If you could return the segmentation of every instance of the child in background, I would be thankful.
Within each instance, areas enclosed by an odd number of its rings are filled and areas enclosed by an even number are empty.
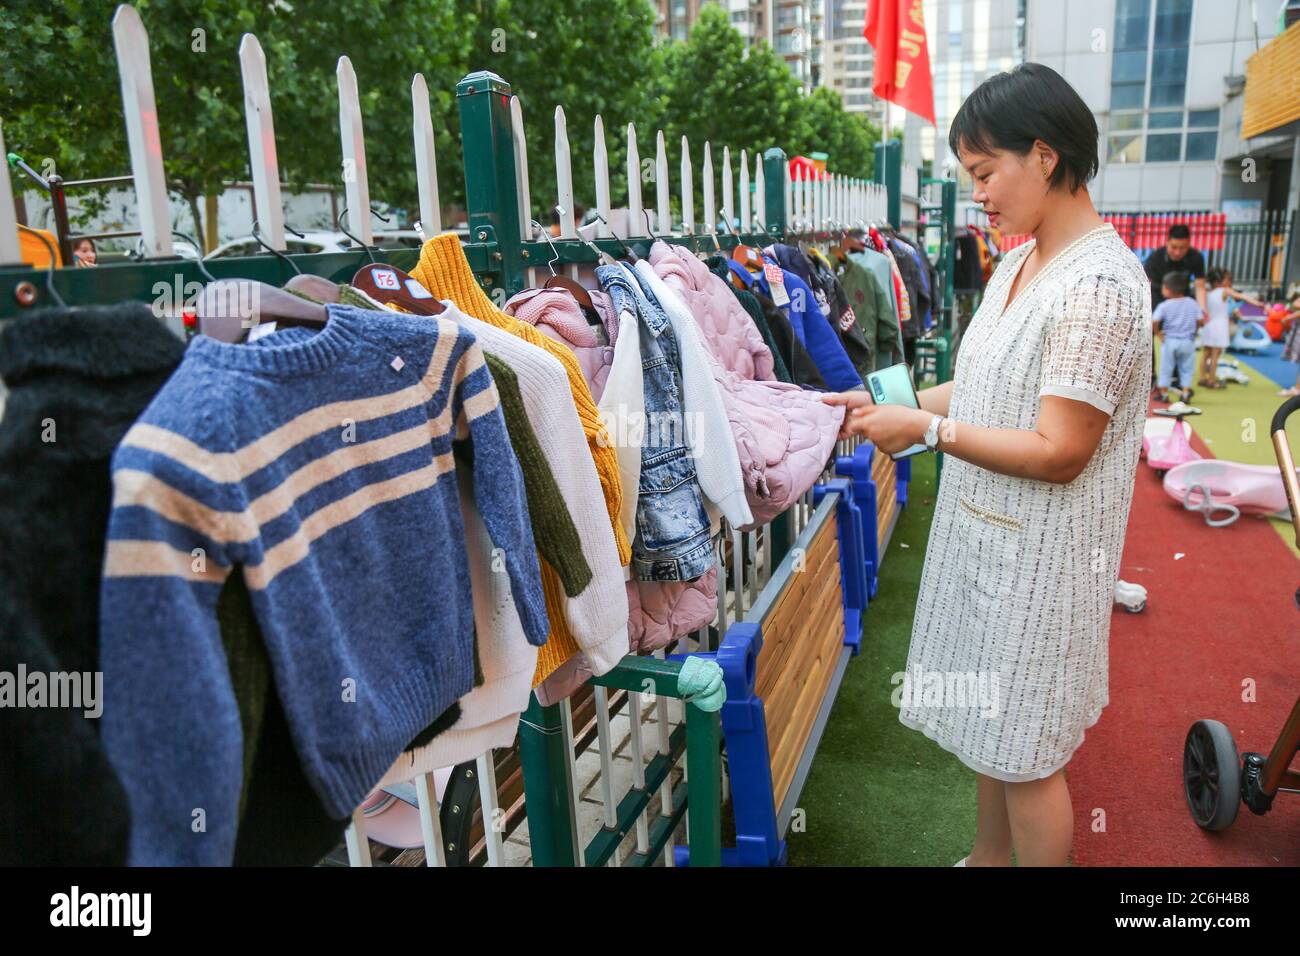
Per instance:
[[[1199,327],[1209,320],[1195,300],[1187,298],[1188,281],[1186,273],[1170,271],[1162,279],[1163,300],[1152,313],[1153,331],[1162,338],[1157,386],[1169,396],[1173,396],[1172,377],[1176,367],[1181,385],[1179,396],[1183,402],[1190,402],[1195,391],[1187,385],[1193,378],[1196,355],[1195,337]]]
[[[1287,315],[1283,317],[1283,327],[1287,330],[1282,355],[1283,361],[1295,363],[1300,363],[1300,322],[1295,321],[1300,317],[1300,288],[1293,284],[1288,307],[1289,311]],[[1281,390],[1276,394],[1283,397],[1292,397],[1300,394],[1300,374],[1298,374],[1295,385],[1289,388]]]
[[[1217,365],[1222,351],[1228,347],[1230,336],[1230,307],[1233,300],[1246,302],[1260,308],[1265,306],[1258,299],[1232,289],[1232,273],[1226,269],[1214,268],[1207,275],[1212,290],[1206,295],[1206,309],[1209,317],[1201,332],[1202,357],[1201,372],[1198,384],[1209,389],[1220,389],[1226,386],[1217,377]]]

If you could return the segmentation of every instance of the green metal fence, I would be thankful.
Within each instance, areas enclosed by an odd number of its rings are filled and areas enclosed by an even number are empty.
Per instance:
[[[679,221],[670,221],[666,149],[661,133],[656,141],[654,225],[641,205],[641,174],[634,128],[629,126],[629,205],[625,235],[616,238],[609,226],[608,169],[597,162],[596,205],[603,218],[588,238],[573,220],[572,186],[567,162],[556,163],[561,236],[540,240],[530,225],[531,195],[519,101],[504,78],[478,71],[457,84],[470,233],[463,250],[480,283],[498,303],[536,281],[548,263],[576,275],[598,262],[599,250],[618,257],[627,244],[651,237],[702,252],[775,242],[826,242],[840,232],[887,216],[885,187],[849,177],[791,178],[786,154],[778,147],[752,154],[742,151],[737,193],[728,149],[721,160],[722,200],[715,202],[716,175],[706,143],[701,202],[697,206],[689,160],[683,161]],[[521,725],[518,745],[531,858],[535,865],[673,864],[673,832],[685,817],[691,866],[719,864],[725,788],[720,717],[681,700],[682,721],[672,727],[667,704],[682,697],[677,681],[681,663],[660,657],[631,657],[592,682],[601,761],[608,779],[610,691],[625,702],[636,730],[631,735],[636,767],[633,784],[618,796],[607,785],[605,821],[589,840],[579,833],[574,765],[590,727],[575,728],[569,700],[543,708],[534,697]],[[166,224],[164,158],[156,151],[132,150],[132,166],[140,208],[140,239],[148,259],[87,269],[39,270],[0,264],[0,319],[61,300],[73,306],[128,300],[144,301],[179,332],[180,314],[205,279],[200,263],[174,257]],[[724,527],[719,549],[718,614],[711,626],[677,643],[678,652],[716,648],[731,624],[741,620],[814,512],[812,492],[773,523],[744,533]],[[501,843],[512,825],[508,807],[498,806],[500,753],[456,769],[461,781],[477,778],[479,814],[472,812],[472,785],[440,803],[430,774],[416,780],[426,863],[472,862],[470,818],[481,820],[478,844],[490,863],[508,862]],[[249,34],[242,46],[247,110],[264,112],[249,118],[250,157],[267,244],[285,249],[275,156],[264,71],[256,69],[260,48]],[[204,266],[216,278],[241,277],[281,285],[298,270],[346,283],[371,257],[360,251],[306,255],[273,254],[215,259]],[[159,144],[143,22],[128,6],[113,21],[120,49],[137,54],[120,60],[127,125],[135,142]],[[346,186],[352,230],[367,242],[371,234],[357,80],[344,56],[338,70],[344,158],[353,160]],[[423,222],[440,229],[427,96],[418,75],[411,91]],[[644,697],[658,710],[659,748],[647,763],[639,736]],[[371,863],[363,813],[357,811],[347,837],[353,864]],[[409,269],[418,253],[411,249],[373,251],[374,259]],[[562,115],[557,123],[557,157],[569,155]],[[13,222],[12,203],[0,202],[0,234]],[[597,118],[593,149],[604,158],[603,127]],[[635,830],[636,848],[619,859],[619,847]],[[674,765],[684,759],[684,774],[675,781]],[[659,813],[649,814],[654,793],[659,795]]]

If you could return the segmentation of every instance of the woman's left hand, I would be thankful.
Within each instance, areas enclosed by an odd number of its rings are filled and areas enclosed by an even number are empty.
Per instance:
[[[845,424],[845,429],[869,439],[882,453],[895,454],[923,441],[925,431],[933,417],[932,413],[899,405],[874,405],[852,410]]]

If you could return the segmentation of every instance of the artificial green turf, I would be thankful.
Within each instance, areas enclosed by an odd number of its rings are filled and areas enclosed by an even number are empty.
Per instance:
[[[976,824],[976,777],[959,760],[922,735],[900,724],[890,698],[896,686],[890,678],[904,670],[935,497],[935,459],[930,454],[912,457],[913,476],[908,491],[909,503],[900,515],[880,571],[878,592],[865,613],[861,654],[850,661],[800,801],[787,838],[790,866],[950,866],[970,852]]]

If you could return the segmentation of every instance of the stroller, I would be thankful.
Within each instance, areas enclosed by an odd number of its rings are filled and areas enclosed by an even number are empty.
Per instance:
[[[1222,722],[1208,719],[1199,720],[1190,728],[1185,740],[1183,759],[1184,790],[1190,813],[1198,826],[1208,830],[1224,830],[1235,821],[1241,802],[1258,816],[1270,811],[1275,796],[1280,790],[1300,794],[1300,773],[1288,768],[1300,746],[1300,700],[1299,696],[1284,726],[1267,757],[1250,751],[1239,758],[1232,733]],[[1285,432],[1286,419],[1300,408],[1300,395],[1291,398],[1277,410],[1272,420],[1270,430],[1283,479],[1298,545],[1300,541],[1300,484]],[[1295,601],[1300,608],[1300,588],[1296,588]]]

